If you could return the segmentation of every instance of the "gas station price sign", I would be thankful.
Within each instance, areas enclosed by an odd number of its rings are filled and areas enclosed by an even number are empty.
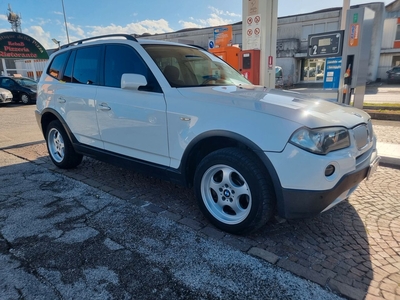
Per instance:
[[[324,33],[317,34],[313,34],[308,36],[308,43],[309,47],[308,52],[308,58],[321,57],[334,57],[341,56],[342,52],[344,31],[335,31]]]

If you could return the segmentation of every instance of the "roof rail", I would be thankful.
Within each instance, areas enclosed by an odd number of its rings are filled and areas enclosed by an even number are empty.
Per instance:
[[[87,42],[87,41],[99,39],[113,37],[124,37],[128,40],[135,41],[137,42],[137,40],[134,36],[127,34],[107,34],[109,35],[104,35],[92,37],[80,40],[66,44],[61,46],[61,49],[64,49],[74,45],[79,45],[83,43],[81,42]]]

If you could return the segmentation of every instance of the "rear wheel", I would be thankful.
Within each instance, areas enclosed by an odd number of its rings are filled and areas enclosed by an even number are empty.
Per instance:
[[[273,214],[275,200],[275,196],[270,178],[266,171],[260,167],[260,164],[255,155],[250,151],[234,148],[226,148],[214,152],[205,157],[198,166],[195,176],[195,190],[199,206],[201,210],[210,221],[217,227],[225,231],[236,234],[247,233],[258,229],[266,224]]]
[[[74,168],[80,164],[83,158],[81,154],[76,153],[68,136],[62,125],[58,120],[54,120],[48,125],[46,133],[46,142],[48,151],[51,159],[54,164],[58,167],[63,169],[67,169]]]

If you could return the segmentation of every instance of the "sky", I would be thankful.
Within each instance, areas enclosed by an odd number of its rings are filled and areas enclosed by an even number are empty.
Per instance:
[[[36,39],[47,49],[58,47],[51,39],[60,41],[61,45],[67,43],[67,33],[64,20],[63,3],[66,19],[69,38],[70,42],[93,36],[114,33],[142,34],[147,33],[153,34],[171,32],[187,28],[198,28],[231,24],[242,20],[242,0],[122,0],[0,0],[0,32],[11,31],[11,25],[7,19],[9,4],[13,12],[21,16],[21,26],[22,32]],[[328,8],[339,7],[343,6],[343,0],[278,0],[278,17],[307,13]],[[384,2],[386,6],[394,0],[378,1],[370,1],[350,0],[350,4],[354,5],[373,2]]]

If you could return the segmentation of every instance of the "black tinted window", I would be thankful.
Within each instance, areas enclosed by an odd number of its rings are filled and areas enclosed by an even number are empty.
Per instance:
[[[121,78],[122,74],[127,73],[131,73],[140,74],[147,77],[147,68],[144,64],[141,59],[135,51],[131,48],[127,46],[121,45],[109,45],[106,47],[105,60],[105,85],[112,87],[121,87]]]
[[[14,81],[8,78],[3,78],[1,81],[1,87],[7,88],[11,88],[15,86],[15,85]]]
[[[63,76],[62,80],[66,82],[71,82],[72,80],[72,74],[74,61],[76,52],[74,51],[73,51],[68,60]]]
[[[93,84],[98,85],[99,83],[98,72],[100,59],[101,47],[87,47],[85,48],[77,49],[76,53],[75,62],[73,70],[73,82],[85,84]]]
[[[48,74],[53,77],[58,78],[65,64],[67,57],[68,59],[69,52],[64,52],[54,58],[48,69],[47,74]]]

